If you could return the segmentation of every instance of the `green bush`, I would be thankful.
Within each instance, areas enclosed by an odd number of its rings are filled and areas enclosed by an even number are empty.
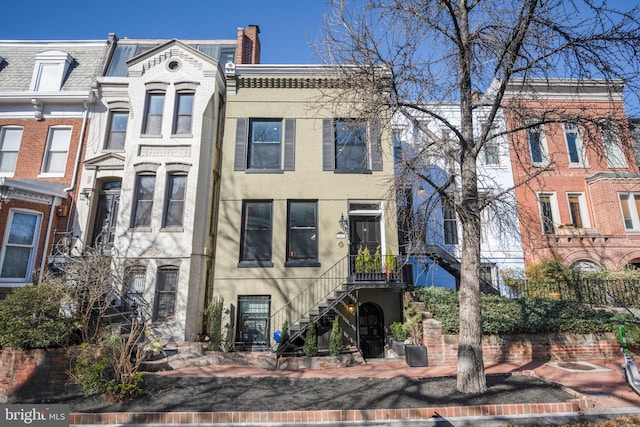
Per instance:
[[[112,375],[112,366],[108,358],[94,345],[84,343],[78,346],[70,348],[67,352],[67,356],[71,363],[71,368],[69,372],[70,379],[77,384],[79,384],[85,396],[106,391],[107,386],[107,382]]]
[[[305,340],[303,350],[304,355],[308,357],[312,357],[317,356],[318,352],[318,348],[316,331],[316,327],[314,322],[310,322],[310,323],[306,332]]]
[[[544,298],[523,298],[515,299],[486,295],[481,295],[482,326],[483,334],[488,335],[564,333],[575,333],[579,334],[612,332],[615,328],[610,321],[615,315],[603,310],[594,310],[582,304],[565,300],[555,300]],[[444,334],[459,334],[459,312],[457,292],[443,288],[422,288],[417,293],[417,298],[425,304],[425,309],[433,314],[434,318],[442,322]]]
[[[71,316],[63,313],[61,309],[66,298],[63,284],[56,280],[48,280],[37,286],[25,286],[14,289],[4,300],[0,301],[0,346],[24,349],[63,347],[67,345],[72,341],[75,331],[75,319]]]
[[[224,300],[222,296],[217,296],[212,298],[207,307],[208,323],[208,332],[210,340],[207,348],[211,351],[219,351],[223,349],[222,326],[222,315]]]
[[[403,327],[403,323],[399,322],[393,322],[390,326],[391,333],[393,337],[396,341],[403,341],[407,338],[406,333],[406,332]]]
[[[138,395],[142,394],[143,390],[140,386],[143,380],[144,372],[136,372],[133,377],[130,383],[121,383],[114,379],[107,382],[106,387],[107,400],[111,402],[119,402],[130,399]]]
[[[343,339],[343,332],[340,323],[340,319],[336,316],[333,322],[331,331],[330,335],[329,346],[329,351],[330,355],[335,356],[339,355],[342,349]]]

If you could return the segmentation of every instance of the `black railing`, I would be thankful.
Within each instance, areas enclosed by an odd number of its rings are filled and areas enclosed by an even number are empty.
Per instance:
[[[522,281],[512,288],[515,296],[530,297],[547,297],[553,293],[560,293],[560,298],[585,304],[621,307],[640,307],[640,279],[606,279],[584,277],[579,279],[565,282],[561,281],[542,285],[532,282]]]

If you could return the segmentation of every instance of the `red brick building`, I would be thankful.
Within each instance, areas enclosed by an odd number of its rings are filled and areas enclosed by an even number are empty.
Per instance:
[[[94,86],[95,78],[103,67],[107,45],[106,41],[32,42],[0,41],[0,289],[0,297],[14,287],[37,283],[47,270],[48,257],[55,234],[71,230],[74,222],[75,205],[79,194],[80,166],[88,141],[87,132],[95,99]]]
[[[566,265],[584,269],[604,268],[614,270],[640,262],[640,175],[630,139],[622,95],[622,82],[555,80],[515,81],[509,86],[505,112],[514,177],[517,187],[516,194],[526,266],[554,257]]]

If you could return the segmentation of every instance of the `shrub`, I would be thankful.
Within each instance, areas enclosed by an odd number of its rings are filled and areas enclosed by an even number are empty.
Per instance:
[[[563,333],[575,333],[579,334],[612,332],[615,328],[609,320],[615,315],[603,310],[594,310],[582,304],[565,300],[553,300],[545,298],[521,298],[515,299],[485,295],[481,295],[482,326],[483,334],[488,335]],[[433,314],[434,318],[442,322],[443,333],[456,335],[459,331],[459,314],[457,292],[442,288],[424,288],[418,291],[418,300],[425,302],[425,309]]]
[[[331,331],[330,335],[329,346],[329,351],[330,355],[335,356],[339,355],[342,349],[343,340],[342,335],[343,335],[342,328],[340,324],[340,319],[336,316],[333,322]]]
[[[223,349],[222,328],[222,315],[224,300],[222,296],[217,296],[212,298],[207,307],[208,323],[208,332],[210,340],[207,348],[212,351],[219,351]]]
[[[55,280],[48,280],[37,286],[25,286],[14,289],[4,300],[0,301],[0,346],[24,349],[63,347],[69,344],[72,340],[75,332],[75,318],[61,311],[62,304],[67,299],[62,282]]]
[[[67,357],[70,359],[72,367],[68,373],[71,380],[80,386],[85,396],[106,391],[107,380],[113,375],[111,364],[100,347],[86,343],[84,343],[76,347],[70,348],[67,352]]]
[[[407,337],[406,338],[406,333],[401,322],[393,322],[390,326],[391,333],[393,337],[396,341],[404,341]]]
[[[315,323],[311,321],[306,332],[304,345],[303,350],[304,355],[308,357],[313,357],[318,355],[318,349],[317,340]]]

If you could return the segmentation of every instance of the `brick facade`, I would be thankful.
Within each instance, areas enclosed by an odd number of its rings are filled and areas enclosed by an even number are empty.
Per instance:
[[[543,89],[547,91],[535,97],[515,100],[506,112],[507,129],[521,129],[509,133],[509,144],[515,182],[526,182],[515,189],[526,266],[554,257],[569,267],[579,261],[588,261],[610,270],[616,270],[635,260],[640,260],[640,235],[625,231],[618,192],[640,192],[640,177],[635,157],[632,152],[622,98],[603,99],[610,95],[605,88],[595,85],[594,93],[576,95],[576,88],[561,86],[567,82],[559,82],[556,89],[553,83]],[[602,119],[616,124],[627,166],[614,168],[607,164],[601,130],[597,125]],[[534,164],[531,155],[529,136],[525,127],[529,121],[541,120],[542,116],[547,121],[541,126],[547,159],[540,164]],[[583,164],[570,164],[563,123],[577,122],[583,148]],[[544,234],[541,210],[539,199],[541,194],[550,195],[553,214],[554,231]],[[578,195],[585,203],[580,207],[581,225],[574,227],[569,199],[569,195]]]
[[[559,334],[545,334],[539,335],[484,336],[482,344],[483,360],[485,364],[508,363],[518,363],[534,361],[567,360],[582,360],[598,358],[617,357],[621,355],[620,346],[614,334],[593,335]],[[429,366],[445,366],[457,364],[458,341],[458,335],[443,335],[441,323],[434,319],[424,319],[423,324],[423,341],[427,348]]]
[[[28,350],[3,349],[0,353],[0,403],[13,403],[25,399],[46,399],[62,392],[65,388],[68,381],[67,371],[69,366],[66,357],[66,349],[41,350],[43,349]]]

